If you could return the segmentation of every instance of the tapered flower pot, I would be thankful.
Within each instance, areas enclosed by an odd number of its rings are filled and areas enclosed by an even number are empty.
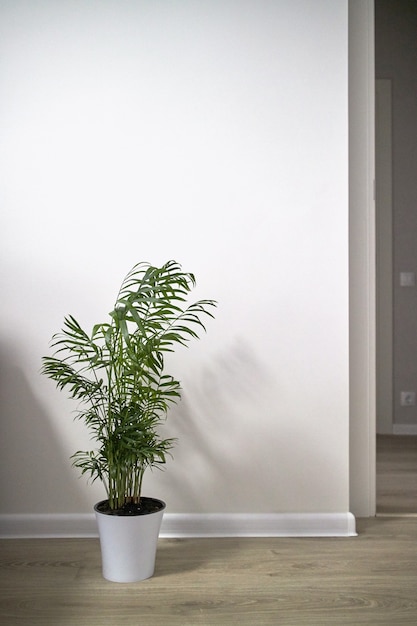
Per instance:
[[[154,572],[157,543],[165,507],[165,503],[160,500],[143,497],[141,501],[144,512],[140,514],[124,515],[103,512],[106,508],[107,501],[102,501],[96,504],[94,508],[97,521],[100,541],[102,561],[102,569],[103,577],[109,581],[122,583],[135,582],[146,579],[152,576]],[[152,512],[146,512],[149,508]]]

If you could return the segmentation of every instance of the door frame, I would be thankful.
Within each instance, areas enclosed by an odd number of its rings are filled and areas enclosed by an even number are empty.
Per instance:
[[[375,207],[375,56],[374,29],[374,0],[348,0],[349,48],[349,234],[350,241],[349,278],[349,314],[350,394],[349,459],[350,511],[357,517],[375,516],[376,510],[376,312]]]
[[[376,79],[375,84],[375,157],[376,179],[376,417],[376,434],[393,434],[394,397],[393,390],[393,223],[392,200],[392,79]]]

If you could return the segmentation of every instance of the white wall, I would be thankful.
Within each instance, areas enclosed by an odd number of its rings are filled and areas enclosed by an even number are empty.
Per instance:
[[[81,424],[71,422],[71,405],[39,372],[41,358],[65,314],[72,313],[86,326],[103,319],[110,309],[121,278],[136,261],[147,260],[157,264],[174,257],[197,276],[199,286],[194,297],[211,297],[220,301],[216,320],[210,323],[207,336],[173,359],[172,366],[182,379],[185,399],[171,415],[166,431],[181,438],[166,472],[148,475],[145,492],[167,500],[170,512],[344,512],[349,507],[348,295],[347,0],[184,0],[171,2],[107,0],[102,2],[1,0],[0,9],[1,239],[1,438],[4,450],[0,458],[1,513],[86,512],[104,495],[98,485],[88,487],[70,466],[68,455],[90,444]]]

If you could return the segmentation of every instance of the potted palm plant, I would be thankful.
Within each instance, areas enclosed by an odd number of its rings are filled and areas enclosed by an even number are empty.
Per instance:
[[[148,468],[162,467],[174,443],[173,438],[162,438],[158,431],[171,405],[180,399],[180,382],[165,371],[164,354],[198,336],[198,331],[205,329],[202,319],[206,316],[213,317],[214,300],[201,300],[187,305],[188,294],[195,285],[194,274],[184,272],[177,262],[169,261],[159,268],[142,262],[134,266],[123,281],[108,321],[96,324],[88,334],[72,315],[65,318],[62,331],[52,337],[53,356],[43,357],[42,373],[56,382],[58,389],[68,391],[70,397],[78,401],[77,418],[84,421],[96,445],[93,451],[78,451],[72,456],[73,464],[94,481],[98,479],[103,483],[107,498],[94,506],[99,530],[104,578],[118,582],[132,582],[153,576],[156,546],[165,505],[163,501],[142,495],[143,476]]]

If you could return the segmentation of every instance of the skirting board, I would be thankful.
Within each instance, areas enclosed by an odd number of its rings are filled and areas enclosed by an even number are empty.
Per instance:
[[[393,434],[396,435],[417,435],[417,424],[394,424],[393,427]]]
[[[165,513],[160,534],[160,538],[223,537],[352,537],[357,535],[355,517],[350,513],[307,514],[173,514]],[[49,538],[94,537],[98,536],[94,514],[73,514],[29,515],[21,514],[19,515],[0,515],[0,538]]]

